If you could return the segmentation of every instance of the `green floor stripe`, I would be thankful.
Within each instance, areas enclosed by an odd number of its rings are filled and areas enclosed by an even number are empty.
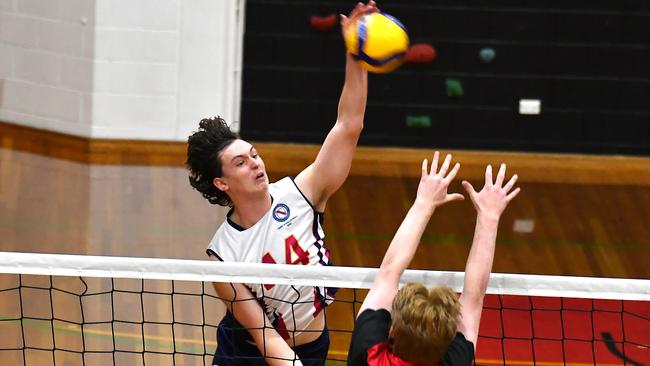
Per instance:
[[[49,320],[44,320],[27,318],[19,319],[14,318],[0,317],[0,326],[7,323],[20,324],[22,332],[27,328],[35,329],[35,330],[59,333],[83,336],[85,341],[89,339],[96,339],[102,341],[112,342],[135,345],[139,346],[143,344],[143,338],[141,334],[124,332],[117,332],[88,329],[89,325],[82,331],[80,325],[75,324],[71,324],[67,326],[55,325]],[[197,340],[177,337],[175,342],[171,337],[161,336],[144,336],[144,351],[181,352],[199,355],[203,355],[206,351],[210,355],[211,350],[204,351],[202,340]],[[206,346],[212,349],[216,348],[216,342],[212,342],[206,341]],[[117,351],[133,351],[134,347],[130,350],[120,349]],[[109,349],[104,352],[111,352],[113,349]],[[65,323],[61,321],[53,321],[57,323]],[[106,323],[108,328],[111,323]],[[6,329],[2,333],[10,331]]]
[[[528,240],[502,240],[497,240],[497,246],[501,245],[510,246],[531,246],[538,247],[542,246],[555,247],[577,247],[600,248],[623,248],[627,249],[644,248],[648,247],[648,244],[634,243],[594,243],[571,241],[550,241]],[[356,233],[334,232],[328,231],[326,234],[326,239],[333,240],[347,240],[370,241],[384,241],[389,242],[393,237],[394,233]],[[434,235],[426,234],[422,236],[421,242],[425,244],[437,246],[455,245],[456,244],[468,245],[472,242],[472,237],[464,237],[452,235]]]

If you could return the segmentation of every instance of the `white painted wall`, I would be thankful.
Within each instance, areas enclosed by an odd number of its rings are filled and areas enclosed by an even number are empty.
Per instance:
[[[92,76],[92,62],[91,58],[94,39],[94,0],[0,0],[0,120],[18,123],[24,125],[78,135],[89,136],[91,129],[91,121],[86,117],[87,113],[83,101],[91,94]]]
[[[201,118],[218,114],[230,121],[239,119],[244,0],[0,0],[0,120],[28,126],[93,138],[116,138],[184,141],[195,128]]]

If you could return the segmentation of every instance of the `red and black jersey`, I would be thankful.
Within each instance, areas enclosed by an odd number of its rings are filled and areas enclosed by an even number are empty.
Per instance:
[[[390,312],[384,309],[377,310],[367,309],[357,317],[348,355],[348,365],[355,366],[423,366],[402,359],[393,353],[389,341],[389,332],[392,321]],[[447,350],[441,364],[447,366],[461,366],[472,365],[474,357],[474,345],[464,337],[463,333],[457,333]]]

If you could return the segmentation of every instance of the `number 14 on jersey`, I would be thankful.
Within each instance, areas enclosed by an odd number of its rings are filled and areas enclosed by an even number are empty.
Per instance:
[[[309,265],[309,257],[308,252],[304,250],[299,244],[297,240],[293,234],[285,239],[285,262],[283,263],[296,265],[294,264]],[[266,263],[274,264],[278,263],[273,257],[269,251],[263,257],[261,262]],[[273,285],[268,285],[264,284],[264,289],[269,290],[275,286]]]

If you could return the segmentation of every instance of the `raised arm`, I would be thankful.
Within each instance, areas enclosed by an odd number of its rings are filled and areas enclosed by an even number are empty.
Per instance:
[[[476,192],[471,184],[466,181],[462,182],[477,212],[476,226],[472,246],[466,264],[463,291],[460,298],[461,308],[461,318],[458,330],[470,341],[476,346],[484,296],[486,291],[492,266],[496,242],[497,231],[500,217],[509,202],[520,192],[520,188],[513,189],[518,178],[516,174],[503,186],[506,170],[506,165],[502,163],[495,181],[493,181],[491,165],[487,166],[485,176],[485,184],[481,192]]]
[[[358,313],[359,315],[367,308],[376,310],[381,309],[391,310],[393,300],[398,290],[399,281],[401,276],[410,263],[414,255],[425,228],[436,207],[451,201],[465,199],[461,194],[447,192],[448,187],[461,167],[457,162],[447,176],[447,174],[451,161],[451,155],[447,155],[445,161],[437,173],[439,153],[435,151],[430,172],[428,172],[428,163],[426,159],[422,162],[422,174],[417,193],[416,199],[396,233],[384,257],[378,274]]]
[[[305,195],[319,211],[323,211],[328,199],[344,182],[348,176],[359,137],[363,127],[367,96],[367,72],[354,61],[351,55],[347,52],[346,59],[345,79],[338,106],[338,111],[336,123],[327,136],[314,162],[299,174],[294,181]],[[348,17],[341,15],[341,24],[343,31],[364,14],[377,11],[375,1],[370,1],[366,6],[359,2]]]

